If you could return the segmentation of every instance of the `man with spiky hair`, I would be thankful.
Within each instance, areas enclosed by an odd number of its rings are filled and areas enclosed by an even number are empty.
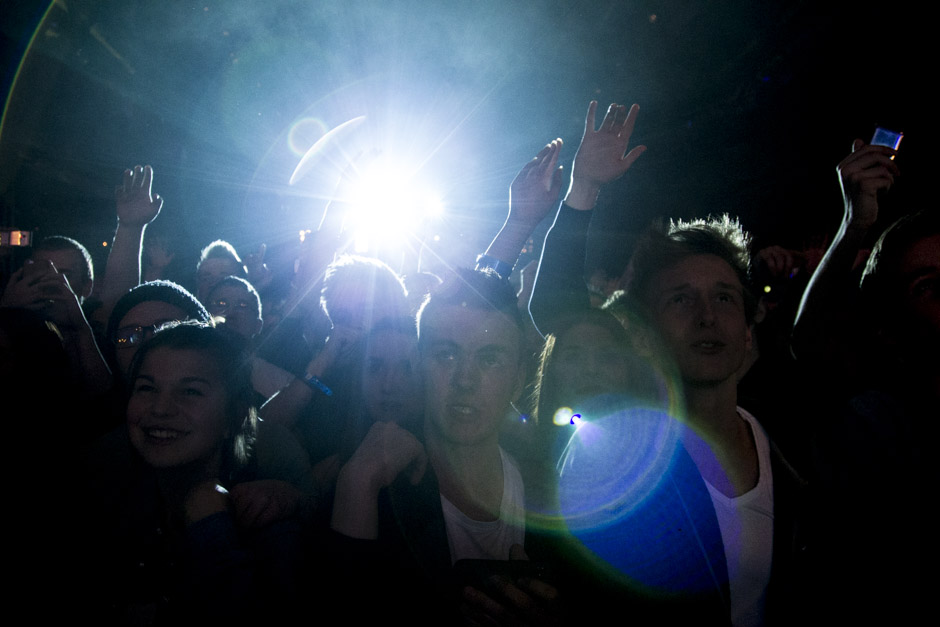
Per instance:
[[[749,285],[749,239],[737,221],[725,215],[718,218],[672,223],[667,232],[652,230],[639,244],[632,261],[632,273],[626,293],[648,320],[682,382],[685,404],[683,445],[692,458],[708,489],[723,539],[725,563],[716,566],[729,585],[728,601],[732,624],[762,624],[769,618],[768,601],[775,596],[789,598],[780,588],[770,586],[789,565],[786,547],[793,542],[793,528],[786,509],[801,490],[802,482],[772,444],[758,421],[736,403],[739,372],[752,343],[751,326],[757,303]]]

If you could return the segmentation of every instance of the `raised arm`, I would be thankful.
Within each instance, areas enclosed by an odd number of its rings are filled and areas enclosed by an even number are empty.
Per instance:
[[[590,307],[589,296],[583,279],[587,232],[591,217],[591,211],[603,186],[620,178],[646,149],[646,146],[637,146],[627,151],[639,109],[635,103],[629,110],[623,105],[611,104],[599,128],[595,129],[596,101],[591,101],[587,112],[584,133],[574,160],[568,192],[546,237],[529,307],[534,322],[543,334],[551,332],[551,321],[559,312]]]
[[[573,163],[570,186],[564,201],[569,207],[578,210],[589,210],[594,208],[600,190],[603,186],[620,178],[646,149],[642,144],[628,151],[629,143],[640,107],[634,103],[628,110],[624,105],[611,104],[599,129],[595,130],[595,116],[597,101],[591,101],[587,112],[584,133]]]
[[[509,213],[503,226],[478,262],[479,266],[489,264],[507,279],[526,241],[541,221],[546,217],[557,202],[562,182],[563,166],[557,166],[558,159],[563,143],[559,137],[546,145],[516,176],[510,186],[510,200]]]
[[[828,343],[834,330],[831,321],[842,313],[842,299],[838,296],[843,294],[855,260],[879,214],[878,193],[891,187],[900,171],[892,159],[896,151],[883,146],[866,145],[861,139],[855,139],[851,154],[841,161],[837,168],[844,201],[844,213],[842,223],[830,246],[810,280],[804,293],[795,322],[792,343],[794,354],[799,358],[806,358]]]
[[[105,324],[114,305],[121,296],[140,283],[141,247],[146,226],[158,216],[163,204],[163,199],[157,194],[152,194],[153,169],[149,166],[138,166],[124,171],[122,185],[116,187],[115,196],[117,219],[117,227],[108,258],[101,294],[102,305],[94,316],[95,320]]]

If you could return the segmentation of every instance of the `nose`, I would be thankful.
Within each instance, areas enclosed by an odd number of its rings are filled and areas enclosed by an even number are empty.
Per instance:
[[[151,413],[155,416],[169,416],[174,414],[176,410],[176,403],[171,394],[165,391],[155,392],[151,406]]]
[[[708,299],[701,299],[698,313],[700,326],[705,327],[709,327],[715,324],[716,320],[716,312],[713,303]]]
[[[480,378],[480,368],[474,363],[472,359],[463,358],[458,360],[452,378],[452,384],[455,388],[463,390],[473,390],[478,386]]]

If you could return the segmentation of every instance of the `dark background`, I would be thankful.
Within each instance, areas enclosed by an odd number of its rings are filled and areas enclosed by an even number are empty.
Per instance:
[[[690,217],[728,211],[739,216],[761,245],[777,243],[799,248],[813,236],[834,231],[842,214],[835,168],[857,136],[869,140],[876,123],[906,132],[898,162],[905,175],[892,192],[890,216],[922,202],[929,179],[927,148],[934,139],[929,77],[934,75],[930,18],[907,1],[873,3],[730,0],[534,1],[246,1],[154,2],[134,0],[61,0],[57,2],[0,2],[0,49],[6,98],[0,141],[0,226],[71,235],[90,248],[101,270],[114,227],[113,190],[126,166],[149,163],[155,168],[155,188],[167,201],[151,231],[169,236],[178,250],[177,275],[187,280],[199,248],[215,238],[229,239],[244,255],[263,242],[287,259],[299,229],[317,227],[327,187],[313,177],[292,188],[286,184],[301,155],[323,132],[355,116],[368,115],[364,134],[373,146],[409,164],[442,195],[448,213],[434,231],[442,237],[435,250],[450,263],[470,263],[504,219],[508,185],[517,170],[551,138],[563,137],[566,168],[578,144],[589,99],[642,106],[634,139],[650,148],[625,178],[606,194],[593,241],[595,253],[627,255],[629,235],[657,216]]]

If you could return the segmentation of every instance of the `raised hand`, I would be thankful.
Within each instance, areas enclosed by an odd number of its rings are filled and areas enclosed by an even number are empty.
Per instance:
[[[768,271],[769,275],[775,278],[792,278],[799,269],[803,261],[802,256],[796,251],[792,251],[779,246],[774,245],[762,249],[756,254],[755,264],[762,266]]]
[[[310,361],[306,369],[306,373],[318,377],[324,376],[329,369],[336,364],[348,360],[355,352],[363,335],[364,331],[361,327],[353,326],[342,323],[335,323],[322,350]]]
[[[172,262],[175,257],[175,253],[170,251],[169,245],[165,238],[161,237],[152,237],[148,236],[144,251],[146,255],[148,268],[156,269],[161,271],[167,267]]]
[[[115,192],[118,222],[130,226],[143,226],[150,223],[158,216],[163,204],[163,199],[157,194],[152,194],[153,171],[151,166],[142,166],[138,165],[131,169],[125,170],[123,176],[123,184],[116,187]]]
[[[566,200],[567,204],[576,209],[585,210],[593,208],[598,192],[602,186],[619,178],[628,170],[636,159],[646,150],[645,146],[637,146],[627,152],[639,109],[639,105],[633,104],[628,111],[624,105],[611,104],[599,128],[595,131],[595,117],[597,102],[591,101],[586,117],[584,134],[575,157],[572,169],[571,183]]]
[[[244,263],[247,269],[249,282],[258,290],[262,290],[270,284],[273,279],[273,274],[264,262],[264,258],[266,250],[266,244],[262,243],[258,251],[249,255],[245,258]]]
[[[546,145],[516,176],[510,186],[510,211],[508,220],[534,227],[551,212],[557,202],[562,182],[563,166],[556,166],[563,143],[559,137]]]
[[[853,144],[851,154],[841,161],[837,167],[845,206],[845,222],[851,227],[866,229],[872,226],[878,218],[878,202],[877,195],[879,191],[889,189],[900,173],[896,164],[892,159],[896,151],[885,146],[867,145],[860,139],[856,139]]]
[[[509,214],[503,226],[485,251],[485,255],[506,264],[509,271],[513,267],[526,241],[536,227],[552,210],[556,205],[561,185],[563,168],[556,165],[563,143],[560,138],[549,143],[530,161],[519,172],[510,185],[510,207]]]

